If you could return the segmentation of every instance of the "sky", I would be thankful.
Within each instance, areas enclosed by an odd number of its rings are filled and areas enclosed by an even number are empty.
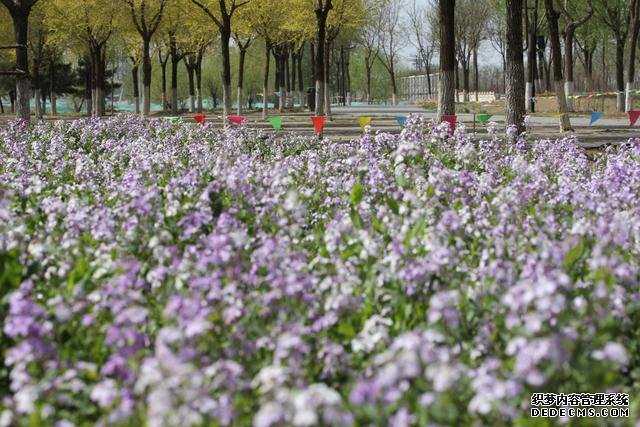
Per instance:
[[[485,40],[479,50],[479,55],[478,59],[480,67],[484,65],[501,65],[501,58],[499,54],[488,40]],[[416,53],[416,50],[412,43],[407,43],[406,47],[403,51],[403,63],[407,65],[411,64]],[[435,0],[415,0],[417,5],[422,6],[428,4],[433,4]],[[414,0],[404,0],[406,7],[406,12],[412,11],[412,5]]]

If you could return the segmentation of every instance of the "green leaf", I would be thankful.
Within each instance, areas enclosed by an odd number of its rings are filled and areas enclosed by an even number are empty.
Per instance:
[[[351,192],[351,204],[354,206],[358,205],[362,200],[363,198],[363,188],[360,182],[356,180],[356,182],[353,186]]]
[[[570,249],[565,256],[564,262],[564,266],[567,271],[571,272],[586,251],[586,246],[584,240],[581,240],[579,244]]]
[[[353,244],[346,248],[341,254],[341,259],[344,261],[354,256],[358,256],[358,253],[359,255],[361,249],[359,245],[357,244]]]
[[[409,183],[406,178],[402,175],[397,175],[396,177],[396,181],[399,186],[403,188],[407,188],[409,185]]]
[[[358,211],[354,209],[351,209],[350,216],[353,226],[358,229],[362,229],[364,227],[363,222],[363,220]]]
[[[352,339],[356,334],[356,332],[353,326],[350,321],[344,321],[340,323],[339,322],[337,329],[338,333],[348,339]]]
[[[388,206],[394,214],[398,215],[399,213],[399,205],[397,201],[395,199],[388,197],[386,200]]]
[[[18,286],[22,280],[23,270],[22,266],[19,260],[19,250],[11,250],[13,251],[0,253],[0,285],[3,289],[8,291]]]

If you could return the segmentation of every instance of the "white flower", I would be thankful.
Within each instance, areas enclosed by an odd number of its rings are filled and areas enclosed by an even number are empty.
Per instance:
[[[5,410],[0,413],[0,427],[8,427],[13,424],[12,423],[13,418],[12,414],[9,410]]]
[[[293,425],[303,427],[316,425],[318,421],[317,415],[314,411],[307,408],[302,408],[296,412],[293,418]]]
[[[35,403],[38,397],[38,392],[36,386],[25,386],[18,391],[14,396],[17,412],[23,414],[31,414],[35,409],[34,403]]]
[[[269,427],[282,424],[283,419],[285,415],[285,411],[282,405],[278,402],[268,402],[261,406],[255,417],[253,421],[253,427]]]
[[[118,391],[117,386],[114,380],[110,379],[107,379],[95,385],[90,395],[91,400],[95,402],[102,408],[106,408],[110,406],[116,399],[118,395]]]
[[[618,343],[614,342],[608,342],[603,349],[592,351],[592,357],[597,360],[606,360],[610,361],[615,362],[621,365],[625,365],[629,362],[629,357],[625,348],[625,347]]]
[[[298,193],[295,189],[291,189],[287,192],[284,204],[284,208],[288,211],[292,211],[296,210],[299,204],[299,197]]]
[[[376,314],[366,320],[362,330],[351,342],[352,350],[355,352],[364,352],[368,353],[372,351],[378,343],[387,339],[389,326],[393,324],[392,320]]]
[[[279,387],[285,383],[287,377],[286,368],[281,366],[270,365],[261,369],[253,380],[252,385],[253,387],[258,389],[262,394],[267,393]]]

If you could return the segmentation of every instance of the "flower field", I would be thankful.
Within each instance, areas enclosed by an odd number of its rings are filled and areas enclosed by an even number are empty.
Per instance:
[[[624,392],[631,396],[631,418],[610,421],[612,425],[634,425],[640,411],[640,140],[591,160],[569,139],[536,142],[497,134],[493,123],[483,141],[472,142],[461,126],[450,139],[446,129],[412,116],[400,135],[367,135],[348,144],[282,134],[276,137],[242,127],[227,130],[125,118],[40,125],[26,129],[17,124],[0,130],[0,317],[3,323],[0,371],[0,426],[201,426],[428,426],[547,426],[549,422],[529,417],[531,393]],[[601,420],[575,420],[573,425],[603,425]]]

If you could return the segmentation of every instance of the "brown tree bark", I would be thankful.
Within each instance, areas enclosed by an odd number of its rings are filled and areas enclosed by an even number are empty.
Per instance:
[[[532,18],[528,28],[526,28],[528,32],[528,45],[527,49],[528,55],[528,68],[527,81],[525,91],[525,102],[528,107],[530,112],[535,112],[536,76],[537,69],[536,64],[537,33],[538,17],[538,0],[535,0],[534,5]],[[526,15],[528,18],[528,11],[526,11]]]
[[[29,45],[32,51],[31,60],[32,60],[31,75],[31,84],[34,90],[34,103],[35,109],[34,114],[36,119],[42,119],[44,113],[43,110],[44,108],[41,102],[42,82],[43,80],[40,71],[41,64],[43,59],[43,54],[45,42],[44,31],[40,29],[36,31],[35,37],[31,39]]]
[[[329,88],[329,78],[330,68],[329,53],[331,46],[329,42],[325,40],[323,59],[323,78],[324,82],[323,86],[323,100],[324,108],[323,115],[328,116],[328,120],[332,120],[331,115],[331,106]]]
[[[164,9],[168,0],[159,0],[159,4],[158,11],[151,16],[147,16],[146,12],[145,1],[142,1],[139,12],[136,10],[137,6],[133,0],[124,0],[128,6],[134,26],[142,39],[143,49],[142,68],[143,92],[142,115],[149,115],[151,103],[150,97],[151,75],[152,67],[150,53],[150,45],[151,39],[158,28],[163,15]]]
[[[522,0],[506,0],[506,10],[507,14],[506,19],[507,28],[506,35],[506,86],[505,90],[506,94],[506,126],[516,126],[518,134],[524,131],[523,117],[525,114],[525,85],[523,55],[523,38],[522,15]]]
[[[565,90],[567,98],[567,106],[569,111],[574,111],[573,104],[574,80],[573,64],[574,64],[573,48],[575,33],[576,29],[590,19],[593,14],[592,0],[587,0],[587,12],[583,17],[577,20],[574,20],[560,2],[561,10],[567,21],[564,31],[565,60],[564,64],[565,82]]]
[[[87,116],[92,117],[92,105],[91,101],[92,97],[91,95],[92,91],[92,74],[93,76],[91,60],[87,55],[84,60],[85,68],[84,72],[85,84],[85,92],[84,96],[87,110]]]
[[[326,83],[325,72],[326,68],[325,63],[325,59],[327,55],[327,49],[325,45],[326,40],[327,20],[329,12],[333,7],[332,0],[315,0],[316,31],[315,44],[315,51],[314,70],[316,94],[315,111],[316,116],[325,115],[325,87]]]
[[[625,87],[624,74],[624,49],[630,25],[630,14],[628,8],[621,8],[619,2],[614,1],[600,2],[602,12],[600,17],[607,27],[612,32],[616,42],[615,51],[615,71],[617,95],[616,102],[618,111],[623,112],[625,108],[624,85]],[[607,73],[606,64],[603,63],[603,75]],[[606,77],[603,83],[605,87],[608,80]]]
[[[440,75],[438,93],[438,105],[437,120],[440,121],[443,115],[455,115],[455,56],[454,52],[455,48],[455,31],[454,27],[455,5],[455,0],[439,0],[440,38]]]
[[[164,113],[167,109],[168,102],[167,93],[167,64],[169,59],[169,55],[168,51],[164,56],[161,48],[158,48],[158,57],[161,68],[161,85],[162,97],[161,95],[162,103],[162,109]]]
[[[100,44],[92,42],[90,51],[91,55],[92,85],[92,117],[100,117],[104,115],[106,107],[105,102],[106,87],[105,82],[106,58],[106,43]]]
[[[207,47],[208,46],[204,45],[199,48],[198,53],[196,59],[196,66],[195,70],[196,80],[196,87],[197,109],[198,114],[203,112],[202,86],[202,69],[203,57]]]
[[[302,64],[304,52],[304,45],[300,47],[298,57],[298,68],[297,66],[298,80],[299,100],[301,108],[303,107],[304,103],[304,92],[303,69]]]
[[[292,106],[294,105],[295,99],[294,93],[296,92],[297,75],[298,55],[298,51],[292,48],[291,57],[291,88]]]
[[[180,51],[177,44],[176,38],[174,33],[171,32],[169,42],[171,65],[171,114],[175,117],[178,113],[178,97],[177,88],[178,66],[184,55]]]
[[[265,60],[263,80],[263,98],[262,119],[265,120],[267,115],[268,105],[268,82],[270,61],[271,47],[271,42],[267,39],[265,42]]]
[[[191,113],[195,112],[196,107],[195,102],[195,76],[196,60],[195,55],[189,54],[184,57],[185,68],[186,68],[188,78],[189,96],[189,112]]]
[[[246,49],[240,49],[239,62],[238,87],[237,85],[237,114],[240,115],[242,114],[243,98],[243,92],[244,72],[246,53]]]
[[[49,58],[49,96],[51,107],[51,112],[52,116],[57,116],[57,103],[56,86],[55,81],[56,83],[55,68],[55,56],[51,55]]]
[[[640,32],[640,0],[631,0],[630,7],[630,17],[629,40],[629,55],[627,77],[627,81],[625,91],[625,111],[633,110],[633,99],[632,90],[634,89],[635,73],[635,66],[636,50],[639,32]]]
[[[30,121],[30,89],[28,55],[27,45],[28,43],[28,23],[29,15],[33,6],[38,0],[0,0],[0,1],[8,10],[11,16],[13,24],[16,46],[16,73],[15,108],[16,118]]]
[[[475,47],[473,51],[474,80],[475,102],[479,102],[479,80],[478,59],[478,47]]]
[[[131,58],[133,65],[131,72],[132,73],[133,95],[134,107],[134,111],[137,115],[140,113],[139,90],[139,79],[138,75],[139,71],[139,67],[137,63],[135,58]]]
[[[562,58],[558,25],[559,13],[554,10],[553,0],[545,0],[545,8],[549,31],[552,55],[553,63],[554,83],[560,116],[559,120],[561,132],[572,131],[564,90],[562,70]]]
[[[225,117],[231,113],[232,109],[231,76],[231,69],[229,45],[232,33],[231,20],[234,13],[238,8],[250,2],[248,0],[238,3],[234,0],[228,2],[224,0],[219,0],[216,13],[213,12],[199,0],[190,0],[198,7],[207,14],[217,27],[220,34],[221,42],[222,70],[223,102],[223,114]]]

